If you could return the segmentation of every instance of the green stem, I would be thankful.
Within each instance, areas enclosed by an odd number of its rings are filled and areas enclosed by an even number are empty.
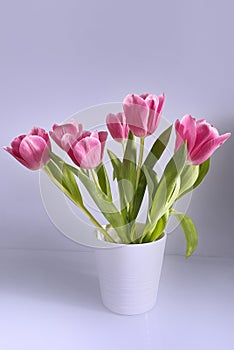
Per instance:
[[[144,146],[144,137],[140,138],[140,147],[139,154],[138,165],[136,179],[136,187],[137,189],[138,185],[140,177],[141,169],[143,160]]]
[[[56,178],[51,171],[49,164],[42,168],[43,169],[49,177],[60,190],[78,207],[86,214],[89,219],[98,229],[104,236],[109,242],[116,243],[116,242],[106,231],[102,226],[93,216],[83,204],[82,205],[74,199],[70,193]],[[51,159],[53,159],[54,163],[60,168],[58,169],[62,169],[63,165],[66,164],[62,159],[53,153],[52,155],[51,153]],[[57,164],[58,160],[60,163],[60,165]],[[76,172],[79,172],[78,168]]]
[[[100,190],[100,187],[98,179],[94,169],[90,169],[90,172],[95,184],[96,184],[96,185]]]

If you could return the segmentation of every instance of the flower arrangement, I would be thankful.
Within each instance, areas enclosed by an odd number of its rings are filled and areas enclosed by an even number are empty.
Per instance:
[[[154,168],[167,146],[173,129],[173,125],[167,128],[154,142],[150,150],[147,154],[144,145],[145,138],[154,133],[160,122],[165,99],[165,95],[143,94],[145,95],[128,94],[123,101],[123,111],[116,114],[111,113],[107,115],[106,120],[107,129],[114,140],[122,144],[123,154],[120,158],[110,150],[107,150],[113,169],[113,181],[117,181],[118,187],[119,205],[114,204],[109,176],[102,160],[108,135],[108,131],[98,131],[92,132],[83,130],[83,126],[73,119],[62,125],[54,125],[49,133],[38,127],[34,127],[28,134],[17,137],[11,142],[11,147],[3,148],[26,167],[32,170],[43,169],[59,189],[76,205],[84,212],[101,233],[104,240],[112,243],[135,244],[141,244],[156,241],[162,237],[170,216],[174,215],[178,220],[186,238],[186,257],[190,256],[197,247],[198,239],[196,228],[192,220],[186,215],[176,211],[173,207],[174,203],[183,196],[197,187],[203,180],[209,169],[211,155],[231,136],[230,132],[220,136],[218,131],[205,120],[197,120],[190,115],[186,115],[180,120],[176,120],[175,125],[176,138],[174,154],[168,162],[160,179]],[[80,182],[84,185],[95,203],[104,216],[107,222],[106,226],[101,225],[86,207],[80,191]],[[136,229],[136,225],[139,212],[146,190],[148,194],[148,201],[147,216],[143,231],[139,233]],[[68,155],[74,164],[66,162],[52,151],[50,138]],[[110,228],[114,229],[116,236],[110,234]],[[139,138],[139,148],[137,142]]]

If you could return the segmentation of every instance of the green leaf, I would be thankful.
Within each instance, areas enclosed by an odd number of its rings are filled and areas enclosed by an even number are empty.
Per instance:
[[[50,162],[43,168],[46,172],[47,174],[55,184],[71,201],[79,207],[83,209],[84,208],[83,203],[78,187],[77,186],[78,192],[73,185],[69,185],[67,184],[67,180],[65,179],[64,174],[61,170],[61,168],[58,168],[52,161],[48,161]],[[66,170],[65,171],[66,175],[65,176],[67,175]]]
[[[122,179],[122,163],[120,159],[110,150],[107,150],[107,152],[111,161],[113,169],[113,180],[115,180],[117,178],[118,181]]]
[[[193,190],[201,184],[207,174],[209,170],[210,164],[210,158],[206,160],[206,161],[199,165],[198,169],[199,173],[197,178],[194,184],[185,191],[183,192],[183,196],[184,195],[189,192]]]
[[[105,167],[103,163],[102,163],[97,167],[96,171],[98,178],[99,184],[103,192],[112,200],[112,197],[110,185],[108,175]]]
[[[153,199],[155,195],[158,184],[158,177],[156,173],[153,169],[147,168],[143,164],[142,171],[144,172],[146,179],[148,187],[148,213],[150,210],[152,205]]]
[[[191,188],[195,183],[198,177],[199,173],[199,167],[191,164],[186,164],[181,174],[181,183],[180,187],[179,196],[180,198],[183,194],[187,193],[187,190]]]
[[[128,233],[126,225],[127,223],[124,216],[119,211],[109,197],[102,192],[89,178],[89,177],[82,173],[83,172],[78,172],[78,176],[80,180],[83,184],[98,207],[101,211],[105,218],[106,218],[113,228],[115,228],[117,232],[123,243],[128,243],[127,233]]]
[[[151,210],[150,215],[151,222],[156,222],[160,217],[164,215],[164,214],[167,209],[166,204],[170,201],[171,203],[171,198],[176,187],[178,188],[177,181],[183,169],[187,156],[187,147],[185,142],[178,150],[171,159],[168,163],[165,169],[162,177],[160,181],[153,201]]]
[[[166,129],[159,137],[155,142],[152,147],[148,155],[145,160],[142,168],[144,167],[148,169],[153,169],[157,162],[159,160],[168,144],[170,137],[172,129],[172,125]],[[129,211],[129,219],[130,221],[135,220],[139,212],[144,196],[146,188],[147,182],[144,172],[141,170],[139,183],[134,195],[133,199],[130,204]]]
[[[153,169],[156,163],[160,158],[168,144],[172,130],[172,127],[174,126],[171,125],[163,132],[155,142],[152,147],[146,159],[145,160],[144,165],[149,168]]]
[[[63,167],[63,176],[62,183],[67,189],[76,201],[79,202],[83,207],[83,202],[81,194],[77,183],[74,175],[67,167]]]
[[[199,174],[197,179],[194,185],[193,184],[193,189],[194,189],[201,184],[201,183],[207,174],[209,170],[210,166],[210,158],[206,160],[206,161],[199,165]]]
[[[161,217],[158,221],[156,226],[151,235],[148,241],[151,242],[157,240],[163,233],[167,223],[168,219],[168,211],[166,214]]]
[[[195,250],[198,244],[198,238],[197,231],[195,225],[190,217],[182,213],[177,212],[176,210],[172,210],[170,214],[175,215],[184,233],[186,241],[186,258],[188,258]]]

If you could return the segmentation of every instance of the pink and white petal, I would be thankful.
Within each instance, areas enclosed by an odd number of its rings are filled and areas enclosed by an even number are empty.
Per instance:
[[[146,93],[145,94],[141,94],[140,97],[145,100],[150,94]]]
[[[175,148],[175,150],[176,152],[183,143],[184,142],[183,135],[184,126],[182,125],[178,119],[177,119],[175,123],[176,137]]]
[[[49,148],[51,149],[51,145],[48,133],[43,129],[39,127],[33,127],[29,133],[26,135],[34,135],[39,136],[45,140]]]
[[[157,113],[161,113],[165,102],[165,95],[164,93],[158,96],[159,100],[157,111]]]
[[[202,163],[208,159],[215,151],[217,149],[232,135],[229,133],[225,133],[227,134],[224,134],[206,142],[198,151],[199,152],[192,152],[191,156],[191,160],[194,165],[198,165]]]
[[[200,148],[202,148],[204,144],[208,142],[209,140],[216,139],[219,135],[217,129],[212,126],[205,120],[201,120],[196,123],[196,137],[195,144],[193,148],[192,153],[196,153],[198,152]]]
[[[49,161],[49,150],[46,142],[42,137],[34,135],[27,135],[22,141],[20,145],[19,151],[21,156],[26,162],[30,168],[30,169],[34,170],[38,169],[44,165]]]
[[[89,137],[91,134],[91,132],[86,130],[83,130],[76,140],[74,140],[78,142],[84,138]]]
[[[27,135],[21,135],[17,137],[11,142],[12,151],[12,155],[13,154],[18,157],[21,157],[19,152],[19,148],[22,141],[25,137]]]
[[[192,116],[187,114],[182,118],[181,123],[183,126],[183,135],[181,135],[183,138],[183,140],[187,140],[188,153],[190,153],[192,150],[195,144],[196,136],[196,120]]]
[[[101,144],[101,159],[102,161],[105,146],[108,135],[108,132],[104,131],[102,131],[98,132],[98,134],[99,140]]]
[[[129,126],[129,128],[133,133],[135,136],[139,137],[143,137],[147,135],[147,127],[149,112],[149,108],[144,100],[140,97],[136,95],[128,95],[124,100],[123,104],[124,114],[125,112],[126,121]]]
[[[73,149],[73,153],[77,163],[81,168],[88,169],[96,168],[99,165],[101,161],[101,151],[102,153],[101,145],[100,141],[96,138],[90,137],[83,139],[79,141]]]

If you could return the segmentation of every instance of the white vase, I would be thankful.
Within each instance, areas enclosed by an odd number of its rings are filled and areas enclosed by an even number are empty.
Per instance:
[[[160,239],[151,243],[135,244],[111,244],[111,248],[96,249],[96,259],[100,288],[103,304],[110,310],[116,313],[126,315],[132,315],[144,313],[152,309],[156,301],[160,278],[165,247],[166,239],[166,234]],[[143,224],[137,224],[138,226]]]

